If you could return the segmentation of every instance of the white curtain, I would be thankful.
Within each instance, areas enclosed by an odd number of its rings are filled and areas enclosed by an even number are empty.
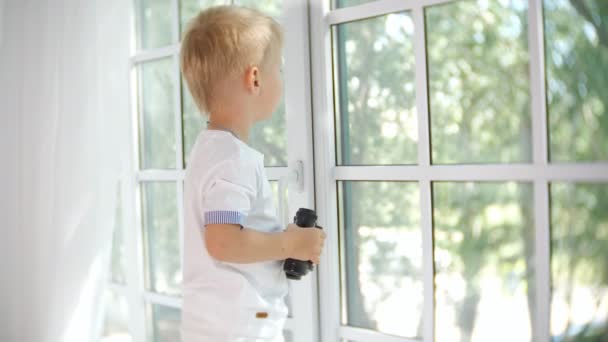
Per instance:
[[[0,0],[0,324],[0,342],[94,341],[100,305],[108,270],[116,191],[118,179],[129,172],[125,167],[129,151],[127,147],[129,115],[128,60],[130,55],[132,10],[130,0]]]

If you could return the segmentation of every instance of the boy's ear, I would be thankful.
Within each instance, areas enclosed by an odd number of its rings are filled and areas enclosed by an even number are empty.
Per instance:
[[[255,94],[259,93],[260,85],[260,79],[259,81],[260,73],[259,68],[256,66],[251,66],[247,68],[245,75],[245,86],[248,91],[253,94]]]

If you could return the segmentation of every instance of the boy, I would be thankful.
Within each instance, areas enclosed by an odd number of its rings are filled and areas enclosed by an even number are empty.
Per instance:
[[[290,258],[319,262],[325,235],[322,230],[300,228],[291,223],[284,231],[275,217],[275,206],[263,162],[264,156],[247,144],[249,131],[254,123],[269,118],[279,102],[282,90],[280,70],[281,64],[282,34],[280,26],[272,19],[256,11],[236,6],[218,6],[201,12],[189,25],[184,36],[181,49],[181,70],[199,110],[209,114],[208,128],[199,134],[190,154],[184,181],[183,297],[181,335],[183,342],[283,341],[282,330],[287,314],[284,298],[287,293],[287,280],[282,268],[283,260]]]

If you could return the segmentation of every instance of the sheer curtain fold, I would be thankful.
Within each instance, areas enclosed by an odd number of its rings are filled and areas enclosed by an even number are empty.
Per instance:
[[[4,0],[0,0],[0,93],[2,117],[0,123],[0,156],[2,163],[0,218],[3,237],[0,241],[2,276],[1,293],[3,306],[0,312],[0,341],[92,341],[108,269],[117,182],[125,172],[128,149],[129,97],[128,79],[130,47],[131,2],[122,0]]]

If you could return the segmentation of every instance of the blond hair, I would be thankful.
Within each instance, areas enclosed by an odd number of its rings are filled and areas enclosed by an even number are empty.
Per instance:
[[[209,113],[213,108],[214,87],[218,82],[237,75],[245,71],[249,66],[256,65],[263,69],[271,57],[280,52],[283,42],[283,35],[280,25],[273,19],[256,10],[235,6],[216,6],[202,11],[189,23],[183,38],[181,48],[180,63],[181,71],[187,83],[191,94],[201,113]]]

